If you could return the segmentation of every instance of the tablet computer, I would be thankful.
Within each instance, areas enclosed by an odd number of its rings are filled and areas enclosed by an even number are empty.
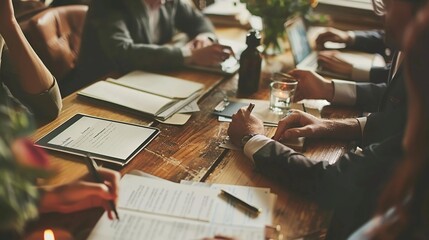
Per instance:
[[[77,114],[72,117],[36,142],[35,145],[43,148],[70,153],[75,155],[84,156],[89,153],[94,159],[108,162],[124,166],[138,153],[143,149],[158,135],[160,130],[156,128],[144,126],[80,114]]]

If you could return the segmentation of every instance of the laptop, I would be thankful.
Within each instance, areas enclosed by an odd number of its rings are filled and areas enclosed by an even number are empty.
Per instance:
[[[286,24],[286,30],[291,49],[295,64],[297,69],[313,70],[320,74],[330,76],[336,78],[346,79],[350,77],[348,76],[337,73],[332,72],[325,69],[318,65],[318,52],[313,50],[310,46],[308,39],[307,34],[306,28],[302,18],[298,18],[294,19]],[[338,57],[343,59],[351,64],[356,63],[360,65],[368,64],[368,67],[381,67],[385,66],[384,60],[380,55],[349,51],[341,52]]]
[[[244,43],[229,40],[225,39],[221,39],[220,38],[219,43],[223,45],[229,46],[233,49],[235,56],[230,56],[229,58],[217,65],[211,66],[190,65],[186,65],[187,69],[188,68],[205,71],[210,72],[218,73],[226,75],[232,75],[236,73],[239,69],[240,65],[239,64],[239,58],[242,52],[246,49],[247,45]]]

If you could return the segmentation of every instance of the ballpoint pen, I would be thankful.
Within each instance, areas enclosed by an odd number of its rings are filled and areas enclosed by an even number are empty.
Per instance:
[[[104,182],[101,178],[97,171],[98,166],[95,161],[91,156],[90,154],[86,154],[86,157],[88,161],[88,163],[86,164],[90,173],[94,178],[96,182],[103,184],[104,184]],[[116,217],[117,220],[119,220],[119,216],[114,203],[113,200],[109,200],[109,205],[111,209],[114,213]]]
[[[252,103],[251,102],[247,108],[247,112],[250,114],[253,110],[255,106],[256,105]]]
[[[249,203],[246,202],[228,192],[224,190],[221,190],[220,194],[230,200],[231,200],[237,204],[236,206],[238,206],[242,207],[246,210],[250,211],[253,214],[251,215],[258,216],[261,212],[262,211],[261,209],[249,204]]]

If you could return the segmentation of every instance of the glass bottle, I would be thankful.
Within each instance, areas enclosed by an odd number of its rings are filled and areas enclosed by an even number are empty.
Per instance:
[[[258,49],[261,41],[261,37],[259,32],[255,30],[250,30],[247,34],[246,43],[247,47],[241,55],[240,60],[240,64],[238,86],[238,93],[243,94],[250,94],[258,91],[259,83],[260,79],[262,58],[261,53]]]

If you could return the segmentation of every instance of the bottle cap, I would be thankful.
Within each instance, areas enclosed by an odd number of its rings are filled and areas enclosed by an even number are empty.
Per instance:
[[[247,33],[246,42],[247,45],[255,46],[259,46],[261,41],[261,36],[259,31],[252,29]]]

